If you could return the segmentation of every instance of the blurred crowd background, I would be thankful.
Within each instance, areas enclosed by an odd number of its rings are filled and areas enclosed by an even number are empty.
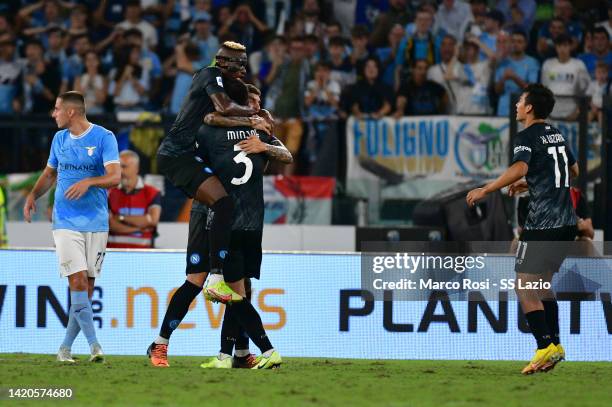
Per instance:
[[[511,95],[530,82],[543,82],[559,97],[553,117],[572,121],[579,115],[575,96],[590,96],[589,120],[599,120],[603,96],[610,92],[611,63],[612,4],[605,1],[461,0],[426,1],[402,0],[88,0],[61,1],[3,0],[0,6],[0,127],[3,146],[0,159],[0,173],[33,171],[43,168],[54,131],[48,115],[59,92],[74,89],[85,93],[90,118],[115,131],[123,148],[131,148],[143,155],[143,172],[155,172],[154,152],[189,88],[193,72],[210,64],[219,44],[229,39],[247,46],[249,61],[247,81],[261,88],[264,107],[272,112],[277,121],[276,133],[297,158],[296,165],[281,170],[287,174],[341,176],[343,125],[348,116],[378,118],[386,116],[435,115],[474,115],[509,116]],[[341,146],[321,163],[321,151],[331,138]],[[158,128],[134,128],[142,122],[158,122]]]

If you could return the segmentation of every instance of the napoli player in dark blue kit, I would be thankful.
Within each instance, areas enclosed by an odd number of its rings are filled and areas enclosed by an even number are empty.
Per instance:
[[[559,341],[558,305],[552,290],[543,288],[528,289],[530,283],[541,281],[549,283],[564,259],[564,251],[554,247],[546,246],[546,242],[574,241],[576,234],[577,220],[570,196],[570,177],[578,177],[578,166],[566,140],[559,130],[545,122],[555,103],[553,93],[543,85],[533,84],[526,87],[517,105],[517,120],[524,123],[525,129],[517,134],[512,164],[499,178],[483,187],[469,191],[466,202],[471,206],[492,192],[508,186],[510,195],[527,188],[531,197],[525,222],[516,256],[517,294],[523,311],[537,343],[537,350],[531,362],[522,370],[523,375],[552,369],[557,363],[565,358],[565,352]]]

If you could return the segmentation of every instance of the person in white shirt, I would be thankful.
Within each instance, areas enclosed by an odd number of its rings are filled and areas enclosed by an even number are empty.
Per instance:
[[[438,32],[442,31],[453,36],[459,41],[463,41],[463,34],[462,29],[465,29],[465,21],[474,19],[469,5],[461,0],[443,0],[435,16],[434,32],[438,33]]]
[[[126,2],[125,15],[125,20],[117,25],[117,27],[127,31],[127,30],[135,28],[139,29],[143,33],[143,37],[146,45],[149,49],[155,49],[158,42],[158,36],[154,26],[141,18],[142,12],[140,0],[129,0]]]
[[[604,95],[609,94],[610,83],[608,80],[608,73],[609,67],[607,63],[603,61],[596,62],[595,73],[595,79],[592,80],[587,90],[587,95],[591,96],[591,108],[589,112],[589,121],[597,121],[601,122],[603,99]]]
[[[460,87],[457,93],[457,100],[456,113],[467,115],[487,115],[491,114],[491,107],[488,95],[488,89],[491,79],[491,62],[489,59],[481,60],[479,54],[481,52],[477,41],[471,41],[466,39],[463,44],[460,57],[462,63],[459,72]]]
[[[556,98],[556,102],[553,110],[550,116],[557,119],[572,120],[576,120],[579,113],[579,109],[576,97],[584,95],[590,82],[590,78],[586,66],[581,60],[571,57],[571,52],[572,40],[570,36],[565,34],[560,34],[555,41],[555,49],[557,54],[557,58],[551,58],[545,61],[542,67],[541,76],[541,82],[552,91]]]
[[[442,40],[440,47],[440,63],[432,66],[428,69],[427,75],[427,79],[435,82],[444,87],[449,100],[449,114],[455,114],[459,96],[458,94],[461,87],[460,72],[462,68],[461,64],[457,60],[457,41],[452,35],[446,35]]]

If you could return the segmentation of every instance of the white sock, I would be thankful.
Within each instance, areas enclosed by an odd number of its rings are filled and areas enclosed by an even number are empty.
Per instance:
[[[248,349],[236,349],[234,353],[236,357],[245,357],[249,355],[250,354],[250,350]]]
[[[218,356],[218,359],[222,361],[223,360],[228,359],[226,358],[231,358],[231,355],[230,355],[223,353],[220,352]]]
[[[155,344],[161,344],[168,345],[169,343],[169,339],[164,338],[160,336],[158,336],[154,341]]]
[[[275,350],[274,348],[271,349],[263,353],[263,356],[267,358],[270,357]]]

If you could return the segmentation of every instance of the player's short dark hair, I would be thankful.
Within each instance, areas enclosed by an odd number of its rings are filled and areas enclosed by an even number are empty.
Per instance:
[[[84,97],[80,92],[74,91],[69,91],[59,95],[58,98],[62,100],[65,103],[69,103],[77,106],[83,115],[85,112],[85,101]]]
[[[234,101],[239,104],[244,105],[248,104],[248,92],[247,87],[244,82],[238,79],[228,78],[224,78],[224,86],[228,96]]]
[[[545,119],[549,116],[553,109],[555,104],[555,99],[551,90],[544,85],[535,83],[536,84],[530,84],[522,91],[525,95],[525,105],[532,105],[534,117],[537,119]]]
[[[259,88],[252,84],[246,84],[246,87],[249,94],[254,94],[258,96],[261,96],[261,92]]]

